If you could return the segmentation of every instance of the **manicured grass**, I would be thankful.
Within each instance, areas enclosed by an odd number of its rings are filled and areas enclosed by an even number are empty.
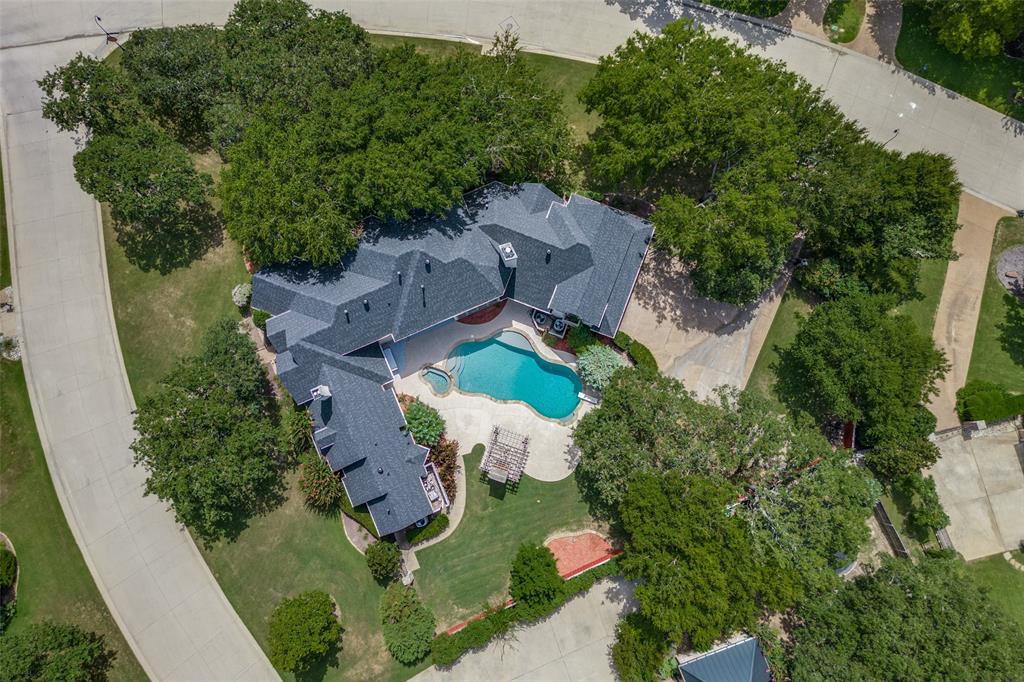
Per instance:
[[[928,337],[932,337],[935,318],[945,280],[949,262],[942,259],[930,259],[921,262],[919,279],[917,291],[921,298],[910,299],[897,307],[897,312],[910,316],[919,330]]]
[[[564,112],[579,137],[584,138],[596,128],[599,119],[596,114],[588,114],[578,99],[577,94],[596,71],[598,65],[589,63],[545,55],[523,52],[524,59],[535,67],[553,90],[562,93]],[[432,39],[379,35],[373,35],[371,39],[373,43],[386,47],[408,43],[416,46],[417,50],[429,54],[442,56],[464,50],[478,53],[480,49],[477,45]]]
[[[830,40],[836,43],[847,43],[853,40],[858,35],[865,13],[865,0],[832,0],[825,13],[823,20],[824,29]]]
[[[230,294],[234,285],[249,280],[239,248],[225,234],[222,242],[188,267],[161,274],[155,270],[144,272],[128,260],[117,240],[107,208],[103,212],[104,241],[114,314],[125,365],[135,398],[139,400],[153,389],[162,376],[168,372],[179,357],[196,351],[200,337],[216,320],[224,316],[239,318],[239,312],[232,302]],[[208,154],[197,158],[197,167],[216,176],[221,163],[214,155]]]
[[[417,553],[420,568],[416,573],[416,584],[424,602],[434,610],[440,627],[448,627],[480,611],[484,602],[493,603],[506,599],[510,564],[519,546],[528,542],[539,543],[556,531],[581,529],[593,523],[586,505],[580,497],[574,476],[555,483],[542,483],[524,475],[516,492],[507,491],[501,486],[492,486],[479,478],[479,466],[484,446],[478,445],[463,459],[468,481],[465,514],[459,526],[449,538]]]
[[[998,280],[995,269],[999,255],[1012,246],[1024,245],[1024,220],[1013,218],[1004,218],[998,223],[994,237],[988,271],[967,379],[993,382],[1014,391],[1024,391],[1024,303],[1010,295]]]
[[[1024,121],[1024,106],[1012,104],[1013,81],[1024,80],[1024,60],[1015,60],[1003,55],[993,57],[969,60],[952,53],[940,44],[929,26],[930,11],[918,4],[904,2],[902,25],[896,48],[896,56],[902,66],[910,71],[1005,114]]]
[[[788,0],[701,0],[706,4],[714,6],[731,11],[737,12],[757,17],[771,17],[776,15],[783,11],[788,4]]]
[[[989,588],[991,599],[1024,629],[1024,572],[1016,571],[1001,554],[968,563],[968,569],[978,583]],[[1024,563],[1024,553],[1016,550],[1013,554],[1017,562]]]
[[[775,390],[776,378],[776,366],[779,360],[779,351],[789,345],[795,338],[798,328],[797,314],[809,315],[812,308],[811,297],[796,285],[792,283],[785,293],[761,349],[747,384],[747,388],[761,394],[771,401],[779,413],[786,413],[786,409]]]
[[[265,516],[255,518],[237,540],[201,550],[226,596],[262,647],[268,649],[268,617],[281,599],[308,590],[327,591],[339,604],[343,630],[341,652],[312,673],[310,680],[366,680],[405,679],[426,666],[406,667],[395,662],[384,647],[378,613],[378,602],[382,589],[370,575],[363,556],[346,540],[339,514],[321,515],[307,509],[297,485],[297,472],[289,475],[288,500]],[[293,679],[291,675],[283,674],[284,679]]]
[[[112,618],[90,574],[67,523],[55,492],[35,426],[21,362],[0,361],[0,514],[0,527],[14,544],[21,570],[18,590],[17,611],[10,626],[10,632],[16,632],[31,623],[47,619],[75,624],[103,635],[108,645],[118,652],[112,676],[113,680],[144,680],[145,675]]]

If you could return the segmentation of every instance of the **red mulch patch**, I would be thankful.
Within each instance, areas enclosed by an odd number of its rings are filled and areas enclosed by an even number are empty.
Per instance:
[[[566,578],[570,577],[607,560],[622,552],[613,548],[608,540],[596,532],[587,532],[582,534],[567,537],[555,538],[545,543],[555,556],[559,574]]]
[[[475,325],[483,324],[491,321],[497,317],[502,311],[507,303],[507,298],[489,307],[469,314],[463,317],[457,319],[457,321],[464,324]]]

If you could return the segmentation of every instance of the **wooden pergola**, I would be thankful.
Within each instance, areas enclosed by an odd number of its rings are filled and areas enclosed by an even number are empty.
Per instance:
[[[495,426],[492,431],[490,441],[480,467],[490,480],[497,483],[517,485],[521,477],[528,458],[529,437],[518,434],[499,426]]]

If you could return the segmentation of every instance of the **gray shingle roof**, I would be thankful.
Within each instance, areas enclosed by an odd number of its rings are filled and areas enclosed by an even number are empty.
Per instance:
[[[430,506],[420,482],[427,450],[415,444],[403,429],[405,423],[391,390],[381,388],[392,380],[377,342],[390,338],[401,340],[460,314],[506,296],[537,309],[572,315],[609,337],[616,333],[653,230],[648,222],[574,194],[566,203],[541,184],[491,184],[466,195],[463,203],[443,214],[404,222],[367,220],[361,245],[338,265],[318,268],[299,262],[265,268],[254,276],[252,306],[272,314],[267,323],[267,336],[279,353],[276,364],[282,382],[300,404],[310,400],[310,390],[321,383],[330,386],[332,398],[312,404],[316,444],[337,472],[341,470],[353,505],[367,504],[381,535],[397,531],[430,514]],[[497,248],[511,242],[518,256],[515,268],[505,267]]]

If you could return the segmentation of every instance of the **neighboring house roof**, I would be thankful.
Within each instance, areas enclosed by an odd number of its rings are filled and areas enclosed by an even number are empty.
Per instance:
[[[577,316],[585,324],[610,337],[616,333],[653,232],[649,222],[574,194],[566,203],[541,184],[508,185],[492,183],[465,196],[464,202],[444,214],[405,222],[368,220],[359,247],[338,265],[316,268],[302,261],[265,268],[253,276],[253,307],[273,314],[266,326],[269,339],[278,352],[277,369],[283,384],[300,404],[312,400],[310,390],[322,384],[330,388],[331,398],[313,403],[314,441],[335,471],[343,471],[345,486],[353,506],[366,503],[381,536],[399,530],[429,515],[431,507],[421,484],[427,450],[413,443],[392,390],[382,388],[392,380],[378,341],[403,339],[504,296],[541,310]],[[511,268],[501,255],[498,246],[511,242],[517,257]]]
[[[756,638],[751,637],[736,643],[730,644],[684,662],[678,668],[685,682],[771,682],[772,678],[768,664]]]

